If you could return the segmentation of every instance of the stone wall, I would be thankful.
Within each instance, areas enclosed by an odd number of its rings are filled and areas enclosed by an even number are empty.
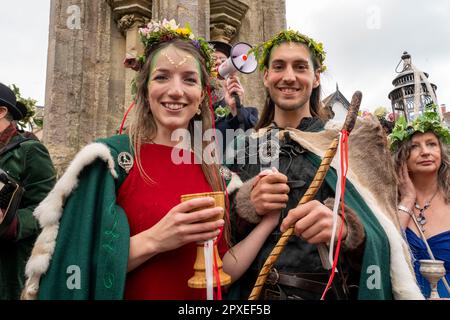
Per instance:
[[[110,135],[118,126],[123,113],[124,91],[124,71],[121,67],[125,41],[118,32],[112,19],[111,10],[108,4],[104,1],[76,0],[51,0],[51,6],[48,57],[43,140],[50,152],[60,174],[80,148],[98,138]]]
[[[168,20],[175,19],[179,24],[183,26],[188,23],[195,35],[209,39],[209,21],[210,17],[209,0],[152,0],[152,18],[158,20],[163,20],[164,18]]]

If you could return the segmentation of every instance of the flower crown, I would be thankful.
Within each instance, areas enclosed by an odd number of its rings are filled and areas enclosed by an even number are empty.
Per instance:
[[[437,106],[434,104],[430,104],[425,107],[425,110],[422,115],[414,119],[412,123],[408,124],[406,118],[402,115],[396,122],[393,130],[389,137],[390,147],[392,151],[396,151],[401,143],[411,137],[414,133],[419,132],[423,133],[431,131],[437,135],[446,144],[450,146],[450,131],[443,125],[437,112]]]
[[[296,42],[306,44],[313,54],[319,61],[321,65],[320,72],[324,72],[326,70],[326,66],[324,64],[326,53],[323,48],[323,44],[317,42],[313,39],[296,31],[292,30],[284,30],[281,31],[271,39],[254,47],[250,52],[253,52],[258,62],[261,71],[264,69],[264,63],[266,58],[270,55],[272,48],[284,42]]]
[[[162,22],[152,20],[144,27],[139,29],[138,31],[146,52],[146,54],[151,47],[160,43],[172,40],[177,38],[189,41],[198,49],[205,59],[207,72],[211,75],[213,72],[213,68],[214,64],[213,55],[214,50],[204,38],[195,36],[188,25],[182,28],[176,23],[174,19],[167,21],[165,18]],[[124,62],[125,66],[137,71],[145,64],[146,55],[145,54],[136,58],[131,56],[127,56]]]

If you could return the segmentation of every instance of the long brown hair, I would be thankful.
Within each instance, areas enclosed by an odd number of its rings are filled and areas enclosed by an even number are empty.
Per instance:
[[[259,120],[254,129],[257,130],[269,126],[273,122],[275,113],[275,104],[271,98],[269,93],[266,88],[266,101]],[[323,119],[327,118],[326,117],[322,109],[321,96],[321,86],[319,83],[319,87],[313,88],[309,101],[310,105],[310,112],[313,117],[317,117]],[[302,43],[298,42],[299,45],[303,45],[309,51],[311,59],[313,63],[314,72],[316,72],[322,68],[322,65],[318,57],[315,56],[313,51],[309,47]],[[265,57],[264,61],[265,71],[267,71],[269,67],[271,53],[278,46],[274,46],[271,52]]]
[[[204,98],[199,107],[201,111],[200,115],[195,115],[190,121],[188,127],[191,137],[191,146],[196,158],[201,160],[201,166],[205,177],[213,191],[225,191],[225,187],[219,169],[218,161],[210,162],[205,162],[204,155],[204,150],[209,147],[210,142],[202,140],[202,144],[201,149],[194,145],[194,131],[198,130],[194,125],[194,120],[201,121],[202,125],[201,132],[196,133],[202,137],[206,130],[212,129],[214,119],[210,110],[209,103],[209,96],[207,92],[207,88],[209,84],[209,76],[205,66],[205,58],[191,42],[180,39],[173,39],[169,41],[162,42],[147,49],[145,53],[146,61],[139,71],[136,82],[137,87],[136,102],[132,116],[128,132],[135,154],[135,160],[141,175],[146,183],[153,183],[151,176],[151,172],[146,172],[142,166],[140,155],[140,149],[143,144],[151,142],[155,138],[157,131],[157,126],[150,108],[148,93],[148,84],[150,76],[152,61],[157,52],[170,46],[180,49],[192,55],[199,63],[202,89],[204,94]],[[225,234],[225,238],[228,243],[229,237],[229,222],[225,214],[226,225]],[[217,153],[211,156],[217,156]],[[213,150],[213,153],[218,151]]]
[[[440,191],[443,193],[446,204],[450,203],[450,160],[449,147],[436,135],[435,135],[438,139],[441,152],[441,163],[440,167],[438,171],[438,184]],[[393,158],[394,159],[396,172],[400,169],[402,164],[408,160],[410,156],[412,144],[412,137],[407,140],[400,144],[400,145],[396,152],[394,153]],[[432,131],[428,131],[430,132],[435,133]]]

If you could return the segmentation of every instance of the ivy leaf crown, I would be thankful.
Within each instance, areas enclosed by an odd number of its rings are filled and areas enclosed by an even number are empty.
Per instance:
[[[260,70],[264,70],[264,63],[266,59],[270,54],[272,49],[282,43],[287,42],[296,42],[305,44],[311,51],[314,57],[316,57],[320,63],[320,72],[324,72],[326,70],[326,66],[324,64],[326,53],[323,47],[323,43],[317,42],[313,39],[299,32],[294,30],[289,29],[287,30],[282,30],[272,38],[267,41],[260,44],[249,51],[254,54],[258,62]]]
[[[446,144],[450,146],[450,132],[441,121],[441,120],[437,111],[438,106],[434,104],[428,104],[425,108],[423,114],[416,118],[409,124],[404,116],[401,116],[396,122],[393,130],[389,137],[390,147],[392,151],[396,151],[401,143],[411,138],[414,133],[419,132],[423,133],[431,131],[435,134]]]

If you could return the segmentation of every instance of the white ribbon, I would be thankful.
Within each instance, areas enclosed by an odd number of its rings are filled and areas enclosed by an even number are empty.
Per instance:
[[[214,240],[210,239],[212,240],[205,241],[204,246],[205,269],[206,280],[207,300],[213,300],[213,291],[214,283],[213,270],[214,256],[213,258],[214,250],[213,252],[214,244]]]
[[[337,166],[336,170],[337,174],[336,190],[335,195],[335,200],[333,208],[333,217],[332,234],[330,242],[329,258],[330,264],[332,267],[334,258],[333,256],[334,246],[336,236],[338,216],[339,205],[342,191],[341,188],[342,173],[341,168],[341,156],[342,158],[341,152],[342,134],[340,131],[339,136],[339,140],[337,148],[336,158],[337,162]],[[346,170],[346,167],[343,168]]]

